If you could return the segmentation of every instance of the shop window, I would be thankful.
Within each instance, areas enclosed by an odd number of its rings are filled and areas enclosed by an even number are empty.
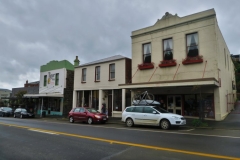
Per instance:
[[[99,102],[99,90],[93,90],[92,93],[92,108],[96,108],[94,109],[98,110]]]
[[[113,107],[113,111],[122,111],[122,90],[120,89],[116,89],[118,90],[114,90],[114,94]]]
[[[213,99],[213,94],[200,94],[202,95],[196,94],[198,95],[185,95],[184,102],[184,115],[187,116],[199,117],[201,114],[203,117],[204,118],[215,118],[215,115]]]

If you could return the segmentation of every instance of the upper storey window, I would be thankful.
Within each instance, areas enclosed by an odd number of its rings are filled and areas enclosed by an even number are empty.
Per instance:
[[[114,80],[115,78],[115,64],[110,64],[109,67],[109,80]]]
[[[44,75],[44,86],[48,85],[47,84],[47,75]]]
[[[143,47],[143,63],[151,63],[151,43],[146,43],[148,44],[144,44]]]
[[[192,34],[188,34],[186,38],[187,38],[187,57],[195,57],[199,55],[198,42],[198,33],[194,33]]]
[[[55,84],[56,86],[59,85],[59,73],[56,73],[55,78]]]
[[[100,66],[97,66],[95,69],[95,81],[100,81]]]
[[[83,68],[82,71],[82,82],[86,82],[86,68]]]
[[[164,60],[172,60],[173,58],[173,42],[172,38],[170,39],[163,40],[163,44],[164,48],[163,53]]]

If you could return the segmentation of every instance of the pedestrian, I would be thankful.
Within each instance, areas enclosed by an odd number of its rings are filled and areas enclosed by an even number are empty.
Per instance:
[[[160,102],[160,106],[162,109],[167,110],[166,106],[163,99],[161,99]]]
[[[101,110],[104,115],[106,112],[106,107],[105,103],[102,103],[102,107]]]

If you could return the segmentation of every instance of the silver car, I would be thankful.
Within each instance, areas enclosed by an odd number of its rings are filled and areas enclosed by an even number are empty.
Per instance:
[[[158,106],[130,106],[125,109],[122,114],[122,121],[125,122],[128,127],[131,127],[135,125],[133,124],[140,125],[148,125],[159,126],[163,129],[168,129],[172,126],[179,126],[186,125],[186,119],[182,116],[177,114],[171,113],[163,109]]]

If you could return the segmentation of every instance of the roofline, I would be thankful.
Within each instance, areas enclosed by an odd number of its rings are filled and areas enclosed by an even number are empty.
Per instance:
[[[172,25],[166,27],[160,28],[146,32],[142,33],[136,34],[133,35],[133,32],[139,31],[143,29],[149,28],[154,26],[155,24],[151,26],[135,30],[136,31],[132,31],[132,35],[130,36],[132,39],[140,36],[151,34],[155,32],[157,32],[171,28],[172,28],[183,25],[188,24],[190,22],[195,22],[210,18],[215,17],[216,17],[216,13],[214,9],[211,9],[207,10],[199,12],[189,15],[183,17],[179,17],[179,18],[183,18],[191,16],[197,14],[208,11],[213,10],[214,12],[214,14],[210,14],[206,16],[201,17],[194,19],[190,20],[180,23],[179,23]]]
[[[75,68],[79,68],[83,67],[88,66],[99,64],[106,63],[107,62],[116,61],[124,59],[129,59],[130,60],[132,59],[127,57],[124,57],[116,59],[112,60],[109,60],[102,62],[91,63],[91,62],[81,65],[75,67]],[[92,64],[89,64],[90,63]]]

